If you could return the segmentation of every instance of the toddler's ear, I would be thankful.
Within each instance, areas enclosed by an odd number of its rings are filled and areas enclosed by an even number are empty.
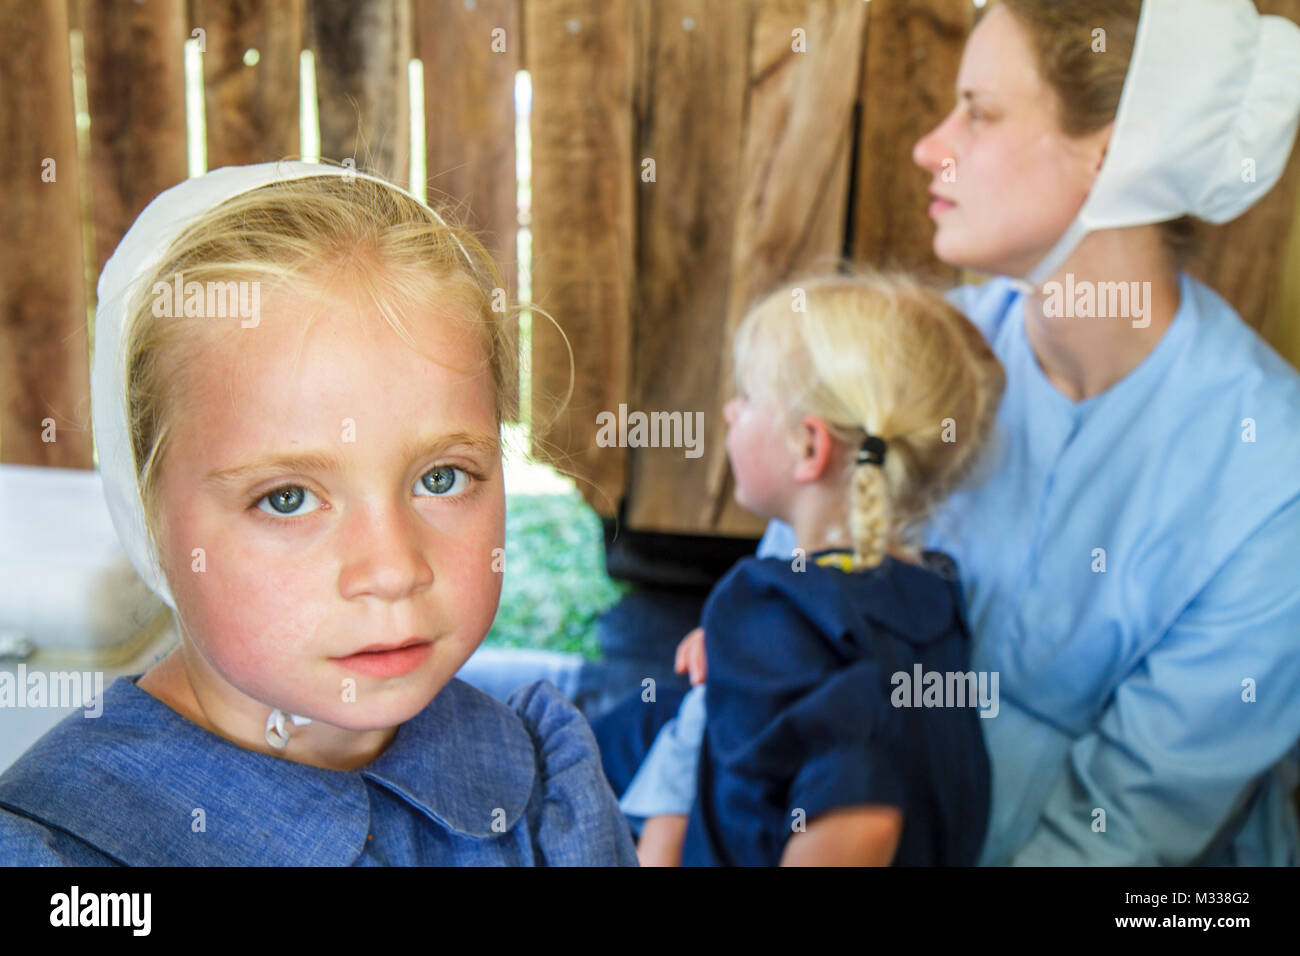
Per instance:
[[[799,448],[793,477],[799,483],[810,483],[818,481],[827,471],[833,454],[836,441],[823,419],[814,415],[805,415],[798,425]]]

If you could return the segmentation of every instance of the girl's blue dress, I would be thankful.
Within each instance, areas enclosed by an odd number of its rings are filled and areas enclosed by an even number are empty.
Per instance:
[[[981,714],[996,716],[996,703],[965,691],[981,685],[969,666],[970,642],[954,565],[940,553],[928,553],[925,568],[889,559],[873,570],[846,572],[839,553],[828,552],[803,560],[742,559],[713,590],[703,612],[708,669],[707,716],[699,757],[682,856],[683,865],[776,865],[790,836],[822,812],[863,803],[901,808],[903,824],[895,865],[969,865],[975,863],[984,838],[989,808],[990,771],[981,733]],[[603,760],[616,790],[623,792],[655,732],[675,713],[682,694],[670,692],[651,704],[635,696],[595,723]],[[933,692],[923,698],[917,675]],[[945,690],[963,688],[960,702]],[[985,674],[984,690],[997,690]]]
[[[636,865],[635,847],[602,772],[591,730],[584,717],[550,683],[538,682],[517,691],[503,704],[454,678],[422,712],[400,726],[387,750],[365,767],[351,772],[322,769],[247,750],[196,725],[136,685],[135,677],[118,679],[106,690],[100,718],[73,714],[44,736],[0,777],[0,865],[347,866],[410,865]]]

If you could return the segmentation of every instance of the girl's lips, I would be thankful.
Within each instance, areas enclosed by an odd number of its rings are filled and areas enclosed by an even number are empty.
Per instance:
[[[340,665],[356,672],[375,677],[394,677],[409,673],[421,665],[427,659],[433,643],[424,640],[414,639],[384,650],[382,645],[374,645],[377,649],[364,650],[345,657],[332,658]]]

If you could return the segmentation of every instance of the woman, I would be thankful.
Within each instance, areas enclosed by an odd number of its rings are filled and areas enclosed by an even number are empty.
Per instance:
[[[928,531],[927,544],[953,554],[961,571],[975,640],[974,669],[999,673],[1001,698],[998,718],[981,721],[993,766],[992,812],[981,861],[986,864],[1297,864],[1300,854],[1294,798],[1300,749],[1300,378],[1212,291],[1181,271],[1187,214],[1220,222],[1239,215],[1272,187],[1287,162],[1300,110],[1300,28],[1278,17],[1259,17],[1249,0],[1007,0],[988,9],[964,49],[955,110],[915,146],[914,161],[933,177],[934,251],[944,262],[997,275],[983,286],[954,289],[953,297],[983,331],[1007,369],[1008,385],[985,478],[954,497]],[[630,794],[644,815],[672,811],[667,780],[690,770],[688,743],[702,721],[684,711],[655,740],[661,766]],[[702,679],[703,640],[696,631],[679,648],[678,663]],[[773,523],[758,553],[789,554],[789,528]]]

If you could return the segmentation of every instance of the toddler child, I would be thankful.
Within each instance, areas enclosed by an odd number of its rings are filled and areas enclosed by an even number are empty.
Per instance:
[[[643,822],[638,849],[643,863],[708,865],[843,864],[974,864],[983,839],[989,803],[989,770],[979,718],[996,716],[996,681],[969,671],[970,641],[955,565],[943,553],[918,551],[917,534],[931,508],[971,473],[993,422],[1003,387],[1002,368],[978,331],[941,296],[900,275],[831,276],[782,288],[764,299],[743,321],[734,340],[734,366],[741,393],[725,405],[726,441],[738,503],[762,517],[792,525],[798,545],[791,555],[741,560],[714,588],[704,608],[701,628],[678,656],[691,656],[691,642],[703,639],[708,681],[688,694],[662,691],[653,705],[635,696],[595,723],[604,765],[630,819]]]

